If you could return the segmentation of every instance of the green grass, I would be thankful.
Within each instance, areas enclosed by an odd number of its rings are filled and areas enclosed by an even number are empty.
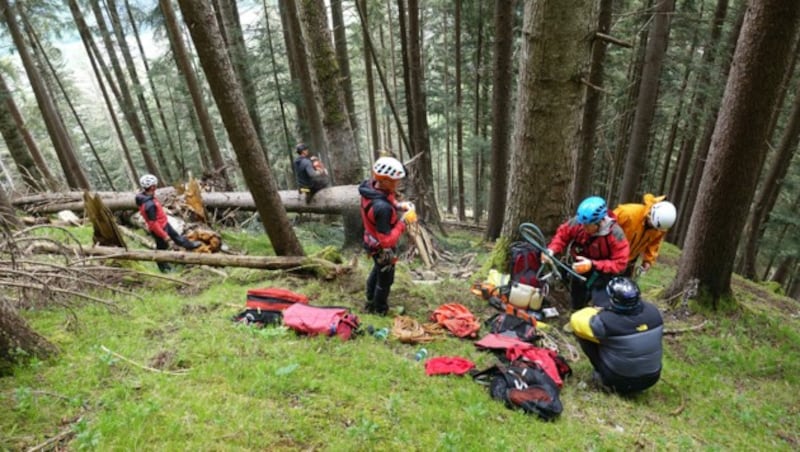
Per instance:
[[[365,325],[390,328],[392,320],[361,313],[364,279],[371,263],[362,256],[351,274],[329,281],[296,278],[278,272],[226,269],[226,276],[191,267],[178,276],[195,284],[192,288],[160,283],[158,289],[137,288],[138,298],[117,296],[114,300],[122,314],[95,304],[75,309],[79,322],[72,322],[70,313],[57,307],[23,313],[32,326],[60,348],[60,355],[46,362],[32,360],[0,381],[0,450],[19,450],[35,446],[69,428],[75,432],[67,446],[69,450],[540,450],[796,450],[800,445],[797,394],[800,384],[798,304],[745,281],[736,280],[739,309],[725,314],[677,316],[665,311],[666,328],[676,330],[706,322],[704,327],[666,336],[663,378],[655,387],[632,399],[600,393],[587,384],[592,369],[585,357],[572,364],[574,373],[560,394],[565,411],[555,423],[544,423],[491,400],[485,388],[464,377],[426,377],[423,365],[412,358],[418,347],[364,335],[346,343],[335,339],[299,337],[281,327],[256,330],[232,324],[230,317],[242,309],[248,287],[281,286],[307,294],[314,304],[352,306]],[[469,292],[470,280],[452,279],[433,285],[412,284],[409,264],[401,263],[390,301],[423,322],[435,307],[446,302],[462,302],[483,319],[492,312]],[[487,368],[494,358],[475,349],[471,342],[450,337],[427,346],[431,356],[463,356]],[[673,276],[679,250],[666,246],[660,262],[640,282],[646,294],[654,298]],[[303,225],[298,234],[310,254],[341,239],[321,225]],[[253,254],[271,253],[266,236],[224,233],[225,242]],[[476,252],[481,239],[460,233],[438,242],[451,252]],[[476,269],[489,257],[481,249]],[[161,368],[163,373],[146,370],[138,365]],[[131,360],[134,364],[105,351],[102,347]],[[142,265],[153,272],[155,264]]]

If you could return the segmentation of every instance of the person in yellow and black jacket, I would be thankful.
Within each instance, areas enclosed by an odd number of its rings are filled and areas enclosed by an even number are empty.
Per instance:
[[[635,274],[642,274],[648,271],[655,262],[662,242],[668,230],[675,223],[677,215],[676,208],[671,202],[664,200],[665,196],[657,197],[651,194],[645,194],[643,198],[643,204],[635,203],[621,204],[614,209],[617,222],[622,228],[629,243],[630,250],[628,260],[628,264],[623,274],[630,277]],[[637,260],[641,256],[641,263],[637,268]]]
[[[593,378],[606,388],[621,394],[629,394],[642,391],[656,384],[660,377],[662,366],[662,355],[663,319],[657,307],[641,299],[640,291],[636,283],[629,278],[617,276],[611,280],[606,289],[610,299],[610,306],[606,308],[588,307],[571,314],[570,325],[582,348],[594,368]]]

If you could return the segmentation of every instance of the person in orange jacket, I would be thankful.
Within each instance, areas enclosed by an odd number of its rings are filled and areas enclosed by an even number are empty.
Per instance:
[[[662,242],[669,228],[673,226],[676,220],[677,214],[675,206],[670,202],[665,200],[665,196],[657,197],[649,193],[644,195],[642,204],[636,203],[621,204],[614,209],[618,224],[621,226],[629,243],[630,249],[627,266],[623,274],[629,277],[643,274],[649,270],[655,262]],[[641,256],[641,264],[636,264]]]

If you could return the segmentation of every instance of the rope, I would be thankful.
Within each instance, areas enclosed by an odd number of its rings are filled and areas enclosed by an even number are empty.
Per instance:
[[[520,235],[529,243],[543,253],[548,253],[547,247],[541,244],[545,242],[544,237],[541,231],[535,224],[529,223],[522,223],[519,227]],[[554,267],[554,272],[558,273],[558,268],[566,272],[571,276],[583,282],[586,282],[586,278],[572,270],[572,268],[554,257],[548,260]]]

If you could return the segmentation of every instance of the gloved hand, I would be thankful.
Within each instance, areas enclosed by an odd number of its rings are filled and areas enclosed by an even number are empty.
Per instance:
[[[552,264],[552,261],[554,257],[554,251],[548,248],[546,250],[541,253],[540,261],[544,264]]]
[[[415,210],[413,209],[406,211],[406,213],[402,216],[401,220],[407,224],[416,223],[417,221],[417,215]]]
[[[405,211],[415,210],[415,206],[412,202],[408,201],[403,201],[405,202],[401,202],[397,203],[398,210],[399,209]]]
[[[591,270],[593,265],[591,260],[582,256],[578,256],[576,261],[572,265],[572,270],[579,274],[583,274],[587,273]]]
[[[636,276],[639,277],[643,276],[648,271],[650,267],[650,263],[643,263],[642,265],[637,267],[636,272]]]

